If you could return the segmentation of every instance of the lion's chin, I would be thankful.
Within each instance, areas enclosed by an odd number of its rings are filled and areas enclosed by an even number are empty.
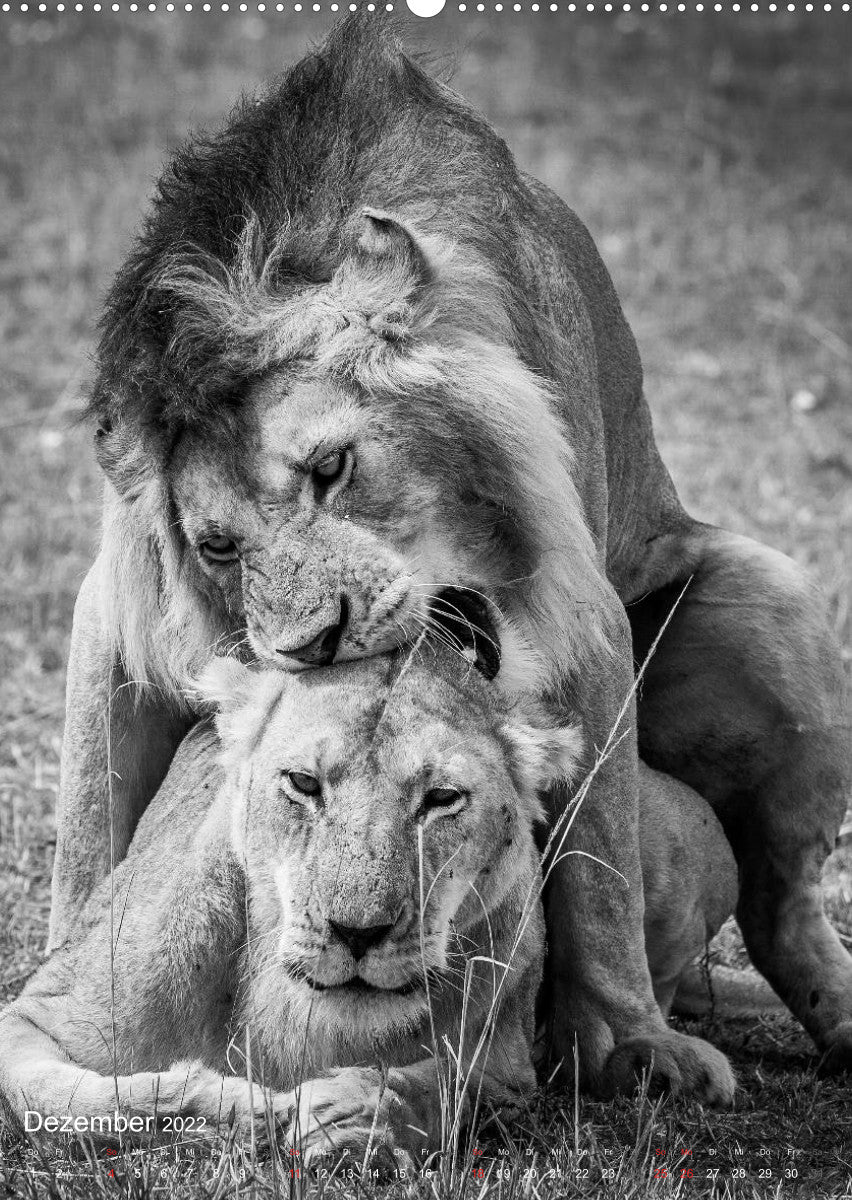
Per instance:
[[[334,656],[334,665],[346,662],[352,662],[384,655],[394,651],[405,643],[401,633],[395,631],[378,635],[368,639],[347,642],[344,638]]]

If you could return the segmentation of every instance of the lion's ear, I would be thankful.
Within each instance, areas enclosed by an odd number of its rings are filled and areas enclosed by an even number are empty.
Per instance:
[[[387,260],[392,267],[400,268],[411,280],[415,287],[426,287],[432,280],[432,270],[425,254],[412,232],[396,218],[389,213],[366,206],[362,211],[363,227],[358,244],[358,251],[367,257]]]
[[[192,689],[195,696],[201,703],[217,710],[220,714],[227,715],[246,705],[257,685],[256,673],[233,657],[221,656],[212,658],[198,677]]]
[[[152,437],[133,424],[102,417],[98,419],[95,433],[95,454],[99,465],[119,496],[127,500],[135,499],[156,476],[155,464],[159,459]]]
[[[584,740],[580,729],[573,725],[561,726],[553,728],[541,728],[525,722],[513,721],[505,726],[503,732],[510,746],[515,768],[525,787],[532,791],[542,791],[557,783],[571,781],[574,777],[581,762],[584,748]]]

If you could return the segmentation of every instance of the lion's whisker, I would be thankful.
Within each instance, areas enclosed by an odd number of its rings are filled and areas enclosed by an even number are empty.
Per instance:
[[[464,644],[455,633],[436,621],[432,614],[428,613],[424,615],[416,614],[415,618],[427,632],[445,644],[454,648],[463,656],[463,652],[466,648]]]
[[[421,626],[424,631],[435,641],[442,644],[449,650],[460,658],[468,665],[471,665],[464,652],[464,645],[453,638],[440,626],[434,626],[426,619],[414,613],[414,618]]]
[[[461,623],[467,626],[473,635],[479,635],[485,640],[489,642],[499,653],[500,649],[499,643],[477,624],[469,619],[457,606],[451,604],[442,597],[438,597],[432,603],[431,607],[434,612],[438,604],[443,605],[442,611],[452,618],[452,614],[447,610],[452,609],[457,613]]]
[[[421,584],[414,584],[416,589],[427,594],[433,594],[433,598],[438,598],[434,594],[436,589],[445,590],[443,589],[465,592],[478,597],[502,615],[502,612],[496,600],[480,590],[469,585],[461,584],[457,582],[432,580],[429,585]],[[511,580],[505,585],[501,583],[500,586],[510,586]]]

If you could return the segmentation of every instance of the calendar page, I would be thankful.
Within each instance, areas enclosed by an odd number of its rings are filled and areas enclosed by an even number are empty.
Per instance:
[[[564,1200],[571,1197],[852,1197],[852,736],[848,688],[852,647],[852,16],[847,2],[275,1],[10,0],[0,5],[0,528],[0,1191],[11,1197],[323,1197]]]

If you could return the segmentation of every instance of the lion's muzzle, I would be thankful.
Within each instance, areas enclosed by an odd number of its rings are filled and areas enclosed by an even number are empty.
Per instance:
[[[349,621],[349,603],[345,595],[341,595],[339,602],[339,614],[336,621],[323,627],[320,631],[305,641],[301,641],[301,631],[296,631],[286,639],[286,643],[277,645],[275,652],[286,660],[292,660],[304,666],[324,666],[332,663]]]

